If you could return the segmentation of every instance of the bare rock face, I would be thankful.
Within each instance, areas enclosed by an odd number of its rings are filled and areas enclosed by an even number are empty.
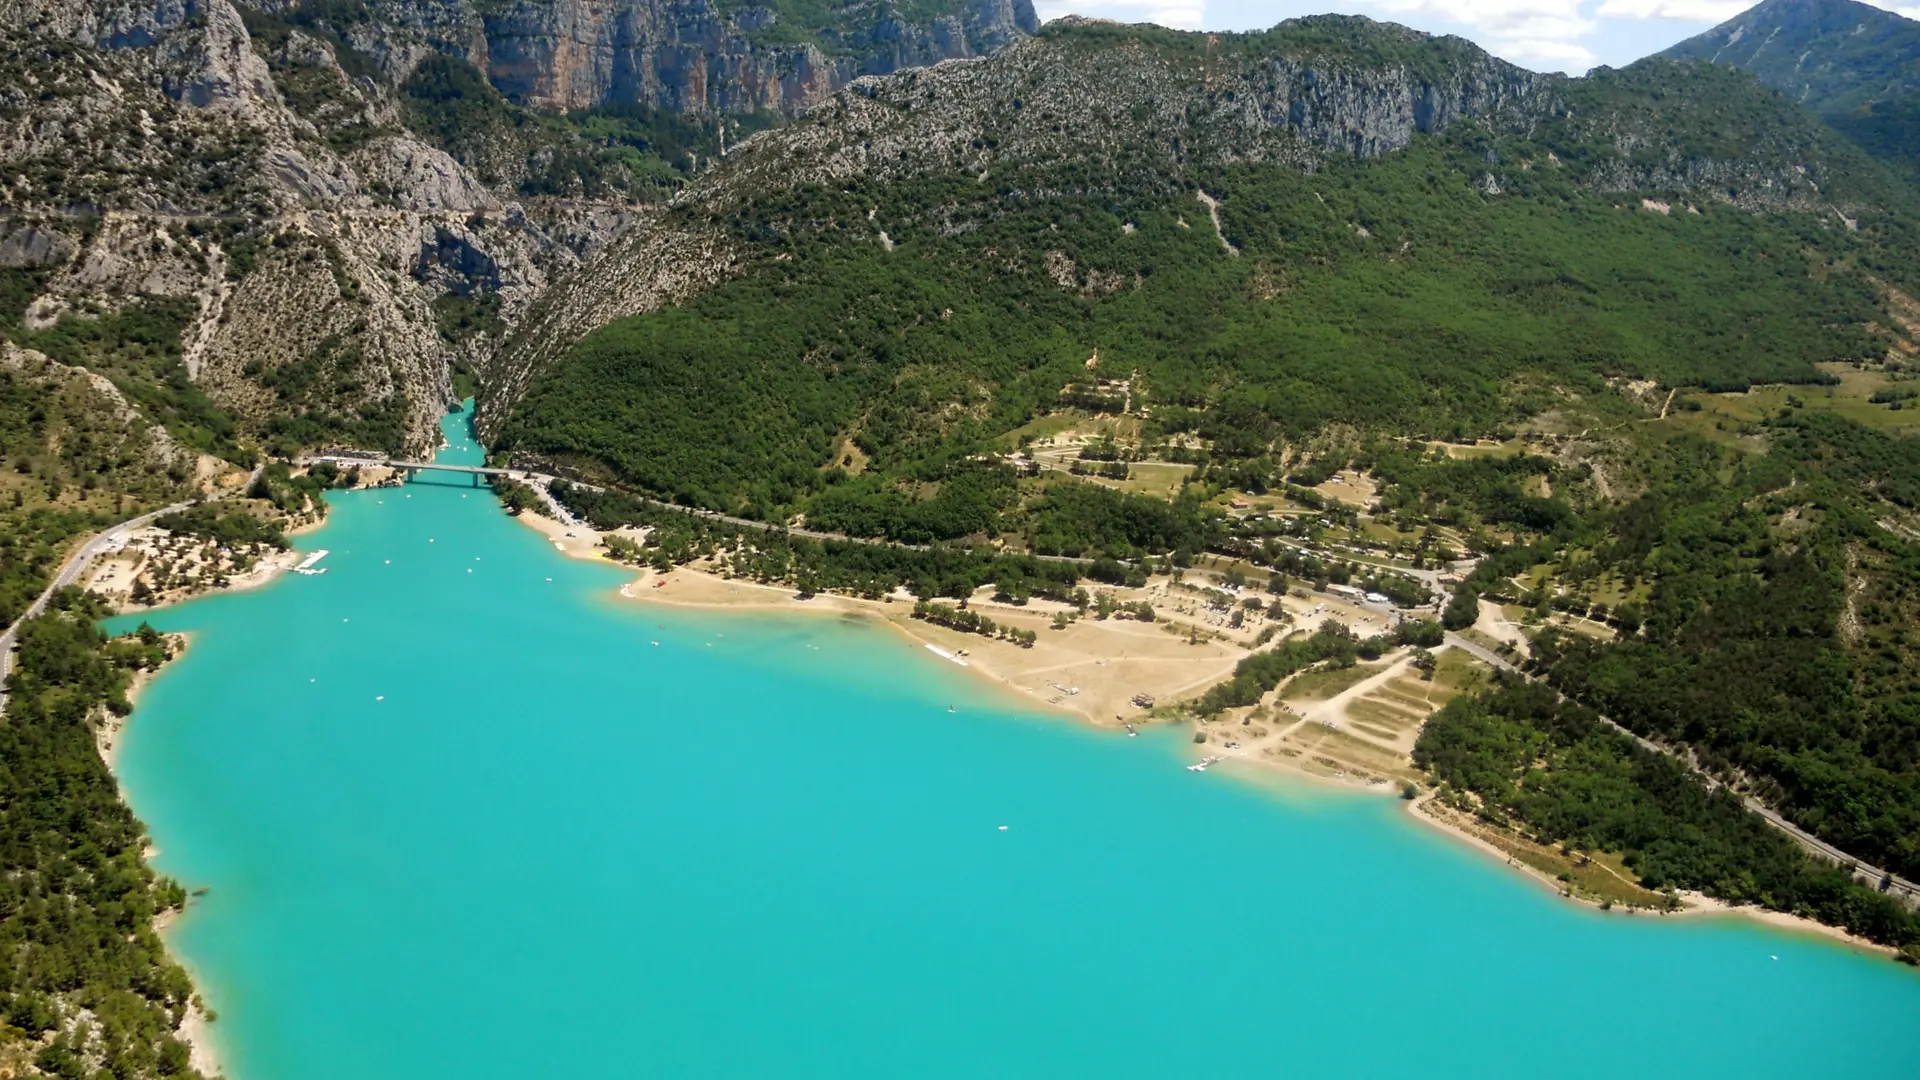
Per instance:
[[[228,3],[211,3],[197,8],[197,32],[168,35],[160,60],[169,72],[167,89],[172,97],[192,107],[246,109],[279,102],[279,96],[263,59],[253,51],[250,37],[238,12]]]
[[[817,107],[805,122],[745,141],[731,153],[725,170],[687,192],[685,198],[725,205],[744,193],[860,177],[888,180],[955,171],[983,180],[1065,160],[1081,161],[1112,174],[1180,165],[1261,162],[1306,167],[1327,156],[1370,158],[1406,148],[1420,134],[1435,134],[1463,120],[1510,127],[1552,110],[1559,83],[1474,51],[1436,78],[1397,64],[1361,64],[1282,52],[1221,71],[1209,69],[1203,54],[1178,55],[1141,40],[1115,40],[1094,49],[1068,35],[1020,40],[990,58],[859,80]]]
[[[566,278],[565,288],[548,288],[520,319],[513,334],[485,359],[480,419],[482,434],[496,429],[506,410],[525,393],[534,376],[559,359],[577,341],[596,328],[617,319],[662,308],[695,295],[739,271],[740,247],[719,228],[704,222],[689,222],[672,214],[644,215]]]
[[[74,242],[63,234],[52,229],[30,224],[15,229],[0,238],[0,267],[13,268],[29,268],[61,265],[70,259],[76,249]]]
[[[289,416],[370,417],[417,449],[436,439],[453,365],[481,368],[523,318],[565,330],[557,345],[612,317],[685,297],[728,271],[732,261],[714,232],[647,228],[621,241],[634,220],[658,221],[658,211],[559,188],[523,189],[524,161],[553,150],[502,142],[509,169],[469,163],[444,129],[424,136],[410,129],[405,80],[436,54],[466,59],[524,105],[569,108],[622,103],[699,116],[806,110],[858,77],[987,52],[1039,29],[1029,0],[956,0],[948,14],[913,22],[865,0],[834,9],[827,25],[790,26],[782,0],[723,12],[714,0],[378,0],[332,7],[301,0],[0,0],[0,195],[0,266],[33,272],[37,290],[25,317],[36,326],[153,300],[191,301],[181,349],[189,378],[258,437]],[[631,253],[596,278],[609,289],[537,304],[551,284],[612,243]]]
[[[293,109],[272,76],[268,56],[230,0],[113,4],[11,4],[0,0],[0,56],[16,76],[0,82],[0,163],[15,182],[0,185],[0,204],[14,219],[0,236],[0,266],[36,271],[38,288],[25,316],[31,325],[48,326],[70,313],[110,310],[161,299],[190,301],[181,346],[185,372],[218,404],[258,435],[288,415],[380,416],[409,448],[424,450],[438,439],[438,419],[450,399],[449,372],[461,351],[437,326],[434,298],[473,287],[466,275],[479,273],[507,311],[522,311],[548,280],[543,265],[572,265],[577,253],[523,219],[509,226],[499,199],[456,161],[399,128],[389,91],[343,73],[328,41],[295,32],[279,46],[309,99],[320,86],[342,121],[370,117],[377,136],[344,141]],[[419,273],[453,235],[469,257]],[[292,364],[317,377],[275,375]],[[324,123],[336,119],[329,111],[309,108]]]
[[[390,136],[376,139],[349,158],[362,182],[384,186],[402,208],[423,211],[466,211],[496,209],[500,206],[495,196],[447,153],[408,137]]]
[[[942,15],[922,24],[908,23],[889,8],[848,12],[847,29],[813,35],[785,25],[772,7],[748,7],[725,16],[708,0],[677,4],[659,0],[620,0],[602,5],[572,0],[518,0],[482,19],[484,55],[472,57],[508,97],[540,106],[571,109],[610,104],[635,104],[693,116],[776,110],[790,115],[811,107],[857,77],[985,54],[1039,28],[1030,0],[979,0],[956,15]]]

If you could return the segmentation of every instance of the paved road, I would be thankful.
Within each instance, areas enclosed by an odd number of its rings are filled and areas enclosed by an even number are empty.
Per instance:
[[[146,526],[158,517],[186,510],[200,499],[177,503],[125,520],[91,537],[68,556],[48,586],[34,600],[19,619],[0,633],[0,711],[4,710],[7,698],[5,683],[11,669],[18,630],[22,624],[44,612],[54,592],[77,581],[94,559],[112,547],[126,532]],[[248,490],[261,473],[263,466],[254,468],[245,484],[235,489],[214,494],[203,501],[212,502],[226,497],[234,491]]]
[[[1752,795],[1740,794],[1741,799],[1747,808],[1790,837],[1807,851],[1842,866],[1853,865],[1857,876],[1868,879],[1877,887],[1883,879],[1888,881],[1887,893],[1912,905],[1920,902],[1920,885],[1883,870],[1847,853],[1804,830]],[[1701,777],[1711,791],[1725,786],[1716,778],[1700,770],[1688,756],[1673,748],[1641,736],[1608,717],[1594,713],[1604,722],[1650,751],[1674,758]],[[1534,677],[1500,655],[1460,635],[1448,633],[1447,642],[1499,669],[1530,678]]]
[[[621,492],[652,508],[762,532],[777,532],[816,540],[923,552],[935,550],[933,546],[859,537],[737,517],[667,502],[628,491]],[[451,466],[393,460],[388,458],[341,455],[321,455],[300,460],[302,464],[326,462],[348,467],[381,467],[405,470],[420,469],[487,475],[500,475],[544,488],[557,480],[596,491],[607,489],[577,480],[527,469]],[[1038,561],[1088,566],[1096,560],[1090,558],[1050,555],[1031,555]],[[542,491],[543,496],[550,500],[551,493]]]

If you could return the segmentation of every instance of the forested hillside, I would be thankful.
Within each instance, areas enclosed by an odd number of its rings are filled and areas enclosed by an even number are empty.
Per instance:
[[[501,450],[570,461],[694,504],[782,520],[824,498],[846,505],[836,446],[855,446],[871,479],[931,482],[1031,419],[1118,381],[1149,442],[1197,434],[1215,454],[1278,466],[1286,446],[1336,424],[1455,439],[1509,428],[1544,408],[1557,386],[1595,388],[1611,377],[1728,389],[1759,381],[1818,382],[1817,364],[1874,357],[1885,284],[1914,285],[1908,197],[1843,142],[1741,75],[1656,62],[1586,80],[1538,80],[1441,42],[1351,19],[1295,23],[1204,57],[1188,35],[1068,26],[968,70],[896,77],[797,128],[762,136],[675,211],[682,230],[720,229],[744,271],[683,303],[604,326],[512,400],[505,370],[485,399]],[[1163,99],[1105,101],[1102,117],[1140,116],[1141,138],[1118,158],[1080,155],[1118,136],[1080,124],[1053,90],[1091,82],[1122,48],[1169,69],[1160,79],[1225,110],[1233,93],[1204,90],[1212,66],[1238,71],[1235,87],[1304,63],[1351,64],[1386,88],[1428,68],[1482,115],[1384,125],[1358,153],[1310,146],[1327,135],[1313,122],[1264,121],[1237,155],[1224,139],[1283,100],[1238,109],[1220,121],[1162,121]],[[925,146],[970,135],[980,161],[913,160]],[[877,149],[845,177],[827,179],[859,140]],[[779,178],[764,170],[775,158],[802,163]],[[1035,53],[1089,70],[1038,68]],[[1664,143],[1607,134],[1661,130]],[[525,334],[547,341],[538,317]]]
[[[186,971],[167,957],[153,923],[157,914],[182,908],[187,894],[177,882],[155,876],[144,863],[144,832],[124,803],[95,742],[105,712],[125,716],[129,682],[135,672],[157,668],[170,654],[166,641],[152,631],[111,642],[92,625],[110,613],[96,600],[71,588],[57,595],[50,611],[25,625],[0,731],[0,855],[8,872],[0,876],[0,1067],[8,1075],[152,1077],[198,1077],[178,1030],[195,1000]]]
[[[1920,180],[1920,21],[1855,0],[1766,0],[1723,24],[1667,50],[1663,55],[1740,67],[1812,110],[1851,140],[1910,179]]]

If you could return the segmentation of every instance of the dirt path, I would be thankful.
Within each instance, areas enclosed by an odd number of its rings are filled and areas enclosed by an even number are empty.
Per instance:
[[[1239,256],[1240,252],[1224,235],[1220,219],[1217,200],[1202,190],[1196,189],[1195,193],[1198,199],[1207,207],[1212,225],[1217,237],[1228,254],[1235,257]]]
[[[1310,721],[1322,723],[1329,727],[1338,728],[1348,720],[1348,706],[1354,701],[1373,693],[1388,683],[1411,670],[1412,658],[1410,654],[1377,673],[1347,688],[1334,696],[1302,711],[1303,723]]]

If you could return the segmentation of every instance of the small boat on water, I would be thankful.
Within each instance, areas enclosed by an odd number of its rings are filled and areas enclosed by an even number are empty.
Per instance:
[[[1221,757],[1217,755],[1210,755],[1205,757],[1199,762],[1195,764],[1187,766],[1188,771],[1203,772],[1207,770],[1211,765],[1220,761]]]
[[[1130,738],[1131,737],[1137,737],[1138,731],[1132,723],[1127,722],[1123,724]]]

